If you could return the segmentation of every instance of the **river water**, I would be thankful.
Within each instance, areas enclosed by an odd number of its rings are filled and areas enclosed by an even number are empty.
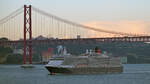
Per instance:
[[[124,67],[124,72],[120,74],[109,74],[87,75],[49,75],[49,72],[45,69],[43,65],[35,65],[35,68],[29,69],[24,69],[19,66],[21,65],[0,65],[0,84],[150,84],[150,64],[125,64]]]

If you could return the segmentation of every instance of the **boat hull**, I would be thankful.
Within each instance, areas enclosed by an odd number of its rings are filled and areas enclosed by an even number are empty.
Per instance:
[[[68,68],[64,67],[66,68],[62,67],[58,67],[50,66],[45,66],[48,70],[50,73],[51,74],[100,74],[115,73],[119,73],[123,72],[123,67],[122,66],[118,67],[79,67],[69,68],[71,67]]]

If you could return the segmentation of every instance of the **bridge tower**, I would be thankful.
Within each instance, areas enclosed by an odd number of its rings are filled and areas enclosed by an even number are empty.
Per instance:
[[[27,6],[28,5],[24,5],[24,62],[22,63],[26,64],[27,55],[30,55],[28,56],[29,64],[32,64],[32,22],[31,9],[31,5]],[[28,39],[28,43],[27,41]]]

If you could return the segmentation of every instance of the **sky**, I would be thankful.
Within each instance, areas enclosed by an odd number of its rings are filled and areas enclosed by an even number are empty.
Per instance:
[[[145,33],[149,34],[150,32],[150,0],[0,0],[0,19],[4,18],[6,16],[17,9],[24,5],[29,3],[38,8],[52,14],[71,21],[82,24],[95,27],[102,29],[125,32],[141,33]]]

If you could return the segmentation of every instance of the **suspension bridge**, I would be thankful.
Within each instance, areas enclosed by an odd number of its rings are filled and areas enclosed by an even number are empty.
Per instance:
[[[2,40],[0,41],[0,45],[12,45],[23,44],[24,46],[24,63],[25,65],[26,61],[27,52],[29,52],[29,63],[32,64],[32,45],[37,44],[41,44],[45,43],[49,44],[70,42],[75,43],[77,42],[82,43],[86,43],[105,42],[150,42],[150,36],[146,34],[140,34],[128,33],[111,31],[98,28],[91,27],[80,24],[64,19],[48,13],[33,6],[29,5],[30,6],[25,5],[24,6],[18,9],[10,14],[4,18],[0,20],[0,38],[8,38],[8,40]]]

